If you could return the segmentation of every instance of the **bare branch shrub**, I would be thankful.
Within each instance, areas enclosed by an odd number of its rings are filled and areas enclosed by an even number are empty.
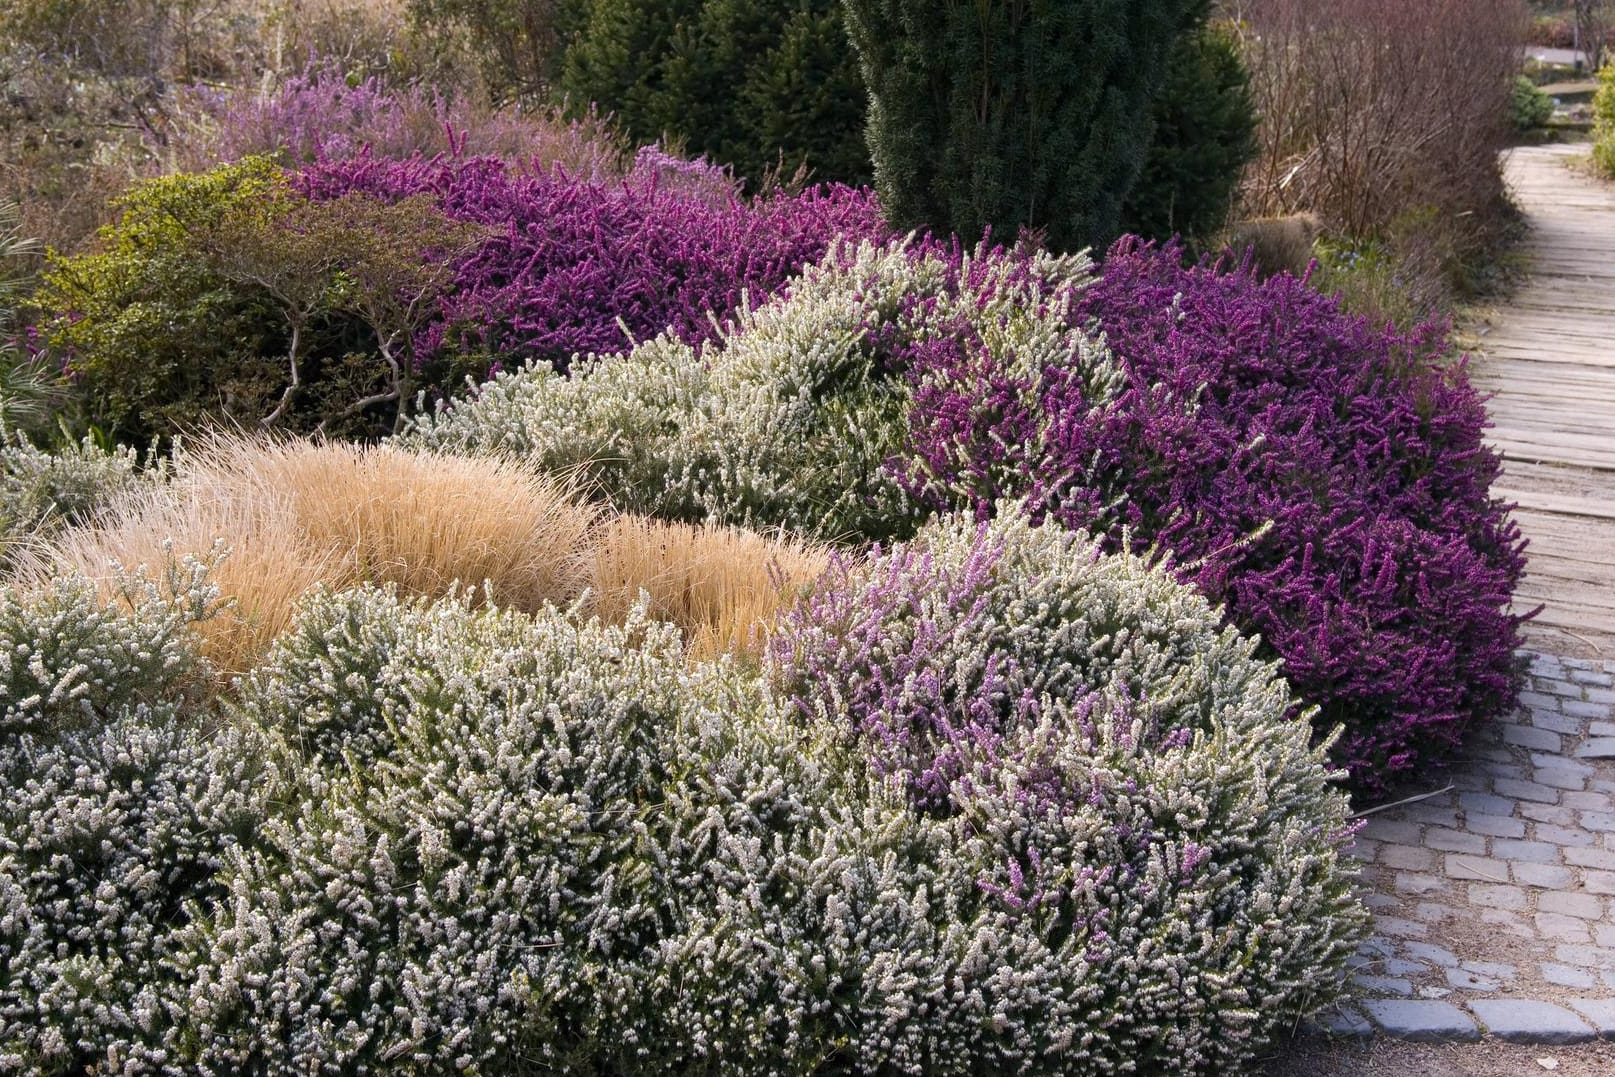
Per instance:
[[[1432,0],[1412,5],[1403,0],[1245,0],[1232,6],[1248,57],[1260,115],[1259,156],[1246,175],[1245,210],[1249,216],[1273,216],[1305,211],[1318,213],[1332,230],[1357,238],[1407,239],[1410,231],[1437,247],[1438,258],[1463,257],[1484,240],[1506,206],[1498,154],[1509,143],[1509,84],[1518,67],[1527,14],[1522,0]]]

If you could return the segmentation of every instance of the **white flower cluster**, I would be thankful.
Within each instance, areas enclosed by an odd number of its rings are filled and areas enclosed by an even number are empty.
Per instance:
[[[0,586],[0,776],[7,793],[0,805],[0,1073],[140,1072],[170,1057],[150,1050],[167,1022],[161,997],[165,965],[193,905],[208,901],[226,849],[249,837],[262,815],[267,782],[250,732],[213,732],[184,720],[186,673],[195,664],[186,647],[185,625],[206,614],[213,597],[200,564],[175,565],[159,580],[128,576],[120,580],[114,606],[103,606],[89,582],[65,578],[46,594],[25,597]]]
[[[116,495],[149,477],[161,476],[159,467],[141,472],[139,455],[126,447],[104,452],[90,438],[52,454],[34,445],[22,435],[0,430],[0,565],[6,560],[6,547],[56,522],[77,522],[89,519]]]
[[[1105,350],[1069,326],[1073,291],[1092,271],[1086,258],[1038,254],[1019,260],[996,255],[952,257],[907,244],[836,249],[790,284],[788,291],[737,320],[701,353],[675,340],[660,337],[624,355],[580,359],[565,378],[543,364],[495,378],[473,397],[420,421],[406,437],[439,450],[514,453],[546,471],[581,474],[619,508],[679,519],[709,519],[741,525],[781,526],[827,538],[879,538],[911,531],[921,514],[886,465],[906,440],[911,386],[901,363],[901,350],[951,336],[967,325],[979,346],[1029,368],[1081,366],[1098,402],[1120,387]]]
[[[209,563],[187,558],[164,565],[156,577],[144,571],[118,574],[111,582],[111,602],[90,581],[76,576],[57,576],[44,591],[30,591],[0,583],[0,737],[91,727],[131,707],[175,700],[195,663],[188,626],[210,616],[216,609],[217,591],[208,581]]]

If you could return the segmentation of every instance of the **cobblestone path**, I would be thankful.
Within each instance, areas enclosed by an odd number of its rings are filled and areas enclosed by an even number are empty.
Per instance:
[[[1354,1001],[1323,1021],[1335,1031],[1357,1034],[1382,1033],[1417,1039],[1473,1041],[1484,1032],[1518,1042],[1563,1043],[1615,1035],[1615,662],[1537,656],[1531,662],[1529,689],[1515,718],[1479,732],[1469,743],[1466,759],[1449,771],[1450,791],[1371,814],[1356,846],[1376,932],[1354,960]]]

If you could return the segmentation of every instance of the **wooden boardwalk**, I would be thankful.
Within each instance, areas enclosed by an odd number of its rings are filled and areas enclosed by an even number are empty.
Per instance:
[[[1571,158],[1586,155],[1585,145],[1517,148],[1507,161],[1507,176],[1532,230],[1526,242],[1531,278],[1496,315],[1495,324],[1482,336],[1472,373],[1479,388],[1494,395],[1488,406],[1494,424],[1488,439],[1503,452],[1506,466],[1495,495],[1520,504],[1516,515],[1530,543],[1528,573],[1517,594],[1518,608],[1545,607],[1526,633],[1534,649],[1565,655],[1615,657],[1615,184],[1604,184],[1569,166]]]

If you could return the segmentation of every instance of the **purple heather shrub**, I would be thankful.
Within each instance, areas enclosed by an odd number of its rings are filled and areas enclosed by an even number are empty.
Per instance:
[[[1058,1030],[1062,1004],[1079,1007],[1081,1025],[1105,1028],[1109,1047],[1147,1071],[1237,1070],[1284,1013],[1330,994],[1362,924],[1339,853],[1351,830],[1346,804],[1305,724],[1293,720],[1294,697],[1277,672],[1198,592],[1134,554],[1104,554],[1094,539],[1047,521],[1036,527],[1016,506],[988,521],[949,516],[928,524],[911,543],[840,561],[781,626],[768,655],[768,673],[808,729],[837,724],[854,731],[879,771],[904,790],[918,812],[970,834],[980,853],[975,888],[987,904],[1031,936],[1025,952],[1064,970],[1047,1019]],[[1079,983],[1109,986],[1089,997]]]
[[[1522,619],[1508,609],[1524,565],[1523,542],[1506,506],[1489,496],[1499,457],[1481,443],[1486,413],[1461,361],[1446,363],[1444,333],[1436,326],[1408,334],[1374,327],[1288,274],[1260,282],[1250,271],[1206,263],[1185,268],[1178,250],[1123,240],[1109,254],[1101,278],[1080,292],[1074,310],[1102,330],[1126,386],[1108,402],[1082,396],[1059,369],[1012,370],[970,342],[910,375],[917,387],[911,427],[915,458],[898,464],[915,495],[934,506],[966,505],[985,516],[1001,497],[1025,497],[1036,513],[1101,534],[1109,546],[1152,545],[1170,553],[1179,576],[1225,607],[1231,622],[1260,636],[1325,731],[1344,726],[1334,752],[1364,792],[1379,793],[1396,776],[1455,747],[1466,728],[1510,710],[1520,685],[1514,657]]]
[[[572,176],[602,183],[622,176],[626,150],[607,122],[593,114],[572,121],[549,113],[524,111],[514,107],[496,109],[421,86],[390,87],[375,76],[351,85],[335,63],[317,63],[271,87],[223,93],[203,87],[192,91],[201,112],[213,118],[188,151],[198,169],[255,155],[284,155],[293,161],[342,160],[367,151],[381,158],[401,160],[443,154],[500,156],[535,172],[561,168]]]
[[[673,171],[660,151],[646,155],[632,173],[618,182],[575,178],[563,170],[525,171],[492,157],[385,160],[366,152],[348,160],[313,162],[295,179],[299,191],[321,200],[361,192],[393,201],[429,193],[451,217],[488,227],[494,235],[459,264],[456,284],[442,302],[442,316],[416,345],[418,356],[453,349],[486,356],[490,367],[543,359],[564,370],[574,355],[614,352],[668,331],[687,343],[702,344],[738,307],[759,305],[805,265],[820,259],[837,237],[885,238],[887,231],[871,192],[832,185],[750,201],[722,193],[723,173],[698,162]]]

